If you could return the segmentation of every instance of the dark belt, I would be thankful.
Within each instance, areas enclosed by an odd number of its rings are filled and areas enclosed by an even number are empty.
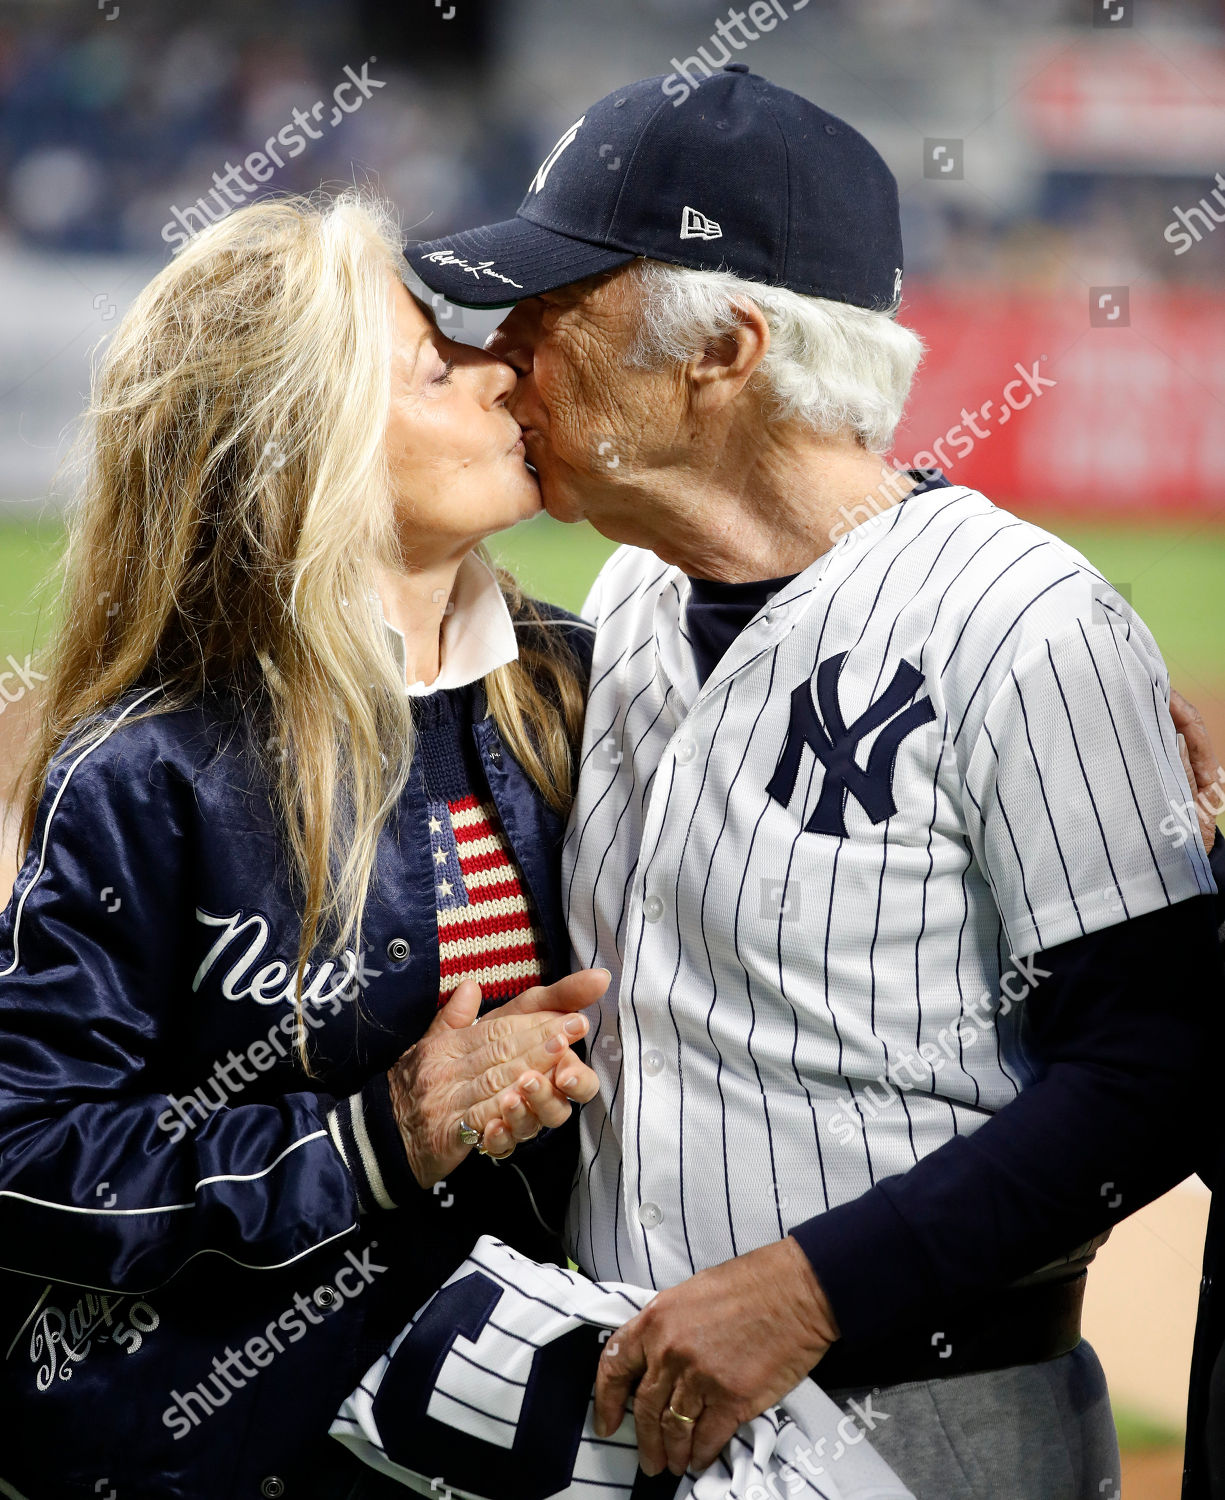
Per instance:
[[[1087,1273],[1083,1270],[1073,1277],[1003,1290],[986,1299],[931,1313],[873,1340],[839,1340],[810,1374],[826,1390],[856,1387],[877,1387],[967,1374],[1047,1361],[1069,1352],[1081,1341],[1080,1318]]]

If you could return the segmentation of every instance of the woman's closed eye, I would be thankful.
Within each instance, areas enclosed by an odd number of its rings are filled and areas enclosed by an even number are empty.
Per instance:
[[[431,384],[446,384],[450,379],[455,366],[455,359],[447,359],[444,363],[440,372],[432,379]]]

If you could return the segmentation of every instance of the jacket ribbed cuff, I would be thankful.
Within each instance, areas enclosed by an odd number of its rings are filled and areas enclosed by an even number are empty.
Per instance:
[[[366,1083],[361,1090],[337,1102],[327,1116],[328,1129],[354,1181],[360,1212],[368,1213],[378,1208],[389,1209],[404,1206],[422,1191],[412,1172],[394,1113],[386,1073],[380,1072]]]

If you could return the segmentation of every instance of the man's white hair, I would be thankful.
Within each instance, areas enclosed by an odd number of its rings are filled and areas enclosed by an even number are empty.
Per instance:
[[[629,356],[635,368],[657,368],[664,363],[686,363],[738,323],[736,308],[751,300],[762,310],[770,329],[771,343],[758,372],[770,390],[772,417],[795,420],[825,435],[851,428],[870,452],[885,453],[891,446],[924,347],[917,334],[895,322],[896,309],[877,311],[746,280],[727,272],[698,270],[644,259],[634,266],[644,290],[643,321]]]

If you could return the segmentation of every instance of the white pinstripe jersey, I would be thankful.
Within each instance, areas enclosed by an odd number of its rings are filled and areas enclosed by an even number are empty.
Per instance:
[[[741,1426],[711,1467],[668,1484],[666,1475],[650,1480],[638,1470],[637,1436],[630,1411],[617,1431],[603,1440],[594,1434],[594,1381],[603,1341],[651,1299],[651,1290],[617,1283],[597,1284],[556,1265],[536,1263],[490,1235],[480,1237],[464,1262],[420,1310],[342,1405],[329,1432],[374,1469],[416,1492],[451,1500],[644,1500],[667,1493],[674,1500],[809,1500],[913,1500],[912,1494],[871,1446],[871,1432],[891,1415],[866,1401],[847,1414],[810,1379],[805,1379],[778,1404]]]
[[[601,571],[584,612],[597,626],[580,782],[564,850],[564,884],[575,963],[613,971],[587,1041],[602,1091],[581,1113],[582,1159],[567,1226],[571,1252],[587,1273],[661,1287],[765,1243],[910,1166],[955,1134],[972,1132],[1034,1077],[1023,1046],[1018,1001],[1038,951],[1215,887],[1199,837],[1160,831],[1189,795],[1168,710],[1168,675],[1150,631],[1078,552],[969,489],[951,485],[915,495],[852,530],[771,599],[700,687],[685,631],[686,575],[642,549],[620,548]]]

